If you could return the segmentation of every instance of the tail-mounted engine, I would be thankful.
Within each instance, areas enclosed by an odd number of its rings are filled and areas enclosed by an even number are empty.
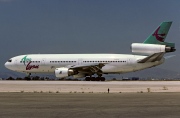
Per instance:
[[[145,44],[137,43],[133,43],[131,46],[132,52],[133,54],[146,55],[151,55],[155,53],[163,52],[167,52],[165,53],[170,52],[174,52],[175,51],[174,47],[169,47],[165,45],[150,44]]]

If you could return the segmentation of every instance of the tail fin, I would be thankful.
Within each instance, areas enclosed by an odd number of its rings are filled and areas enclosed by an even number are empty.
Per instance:
[[[175,47],[175,44],[173,43],[164,42],[169,30],[171,26],[172,22],[171,21],[169,22],[162,22],[158,28],[142,43],[147,44],[154,44],[165,45],[171,47]]]

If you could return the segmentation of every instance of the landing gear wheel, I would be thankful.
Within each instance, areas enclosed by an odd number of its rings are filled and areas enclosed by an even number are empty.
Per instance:
[[[29,72],[27,77],[25,77],[25,80],[30,81],[31,79],[30,75],[32,74],[30,73]]]
[[[96,81],[101,81],[101,77],[96,77]]]
[[[91,77],[91,81],[96,81],[96,78],[95,77]]]
[[[86,81],[90,81],[92,79],[90,77],[86,77],[85,80]]]
[[[102,76],[100,80],[102,81],[105,81],[105,78],[103,77]]]
[[[99,77],[97,77],[96,76],[95,81],[100,81]]]

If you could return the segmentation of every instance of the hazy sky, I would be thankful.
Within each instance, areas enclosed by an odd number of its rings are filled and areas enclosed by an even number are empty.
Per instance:
[[[131,53],[130,46],[132,42],[143,42],[162,21],[173,21],[172,25],[166,40],[170,42],[175,42],[177,51],[172,54],[177,56],[166,61],[166,63],[158,67],[173,70],[179,72],[180,68],[180,47],[180,0],[0,0],[0,70],[5,71],[4,63],[11,57],[23,54],[36,53]]]

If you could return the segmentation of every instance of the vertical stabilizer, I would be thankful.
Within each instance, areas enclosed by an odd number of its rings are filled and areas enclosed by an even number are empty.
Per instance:
[[[162,22],[154,32],[142,43],[147,44],[154,44],[165,45],[171,47],[175,47],[175,44],[173,43],[164,42],[169,30],[171,26],[172,22],[171,21],[169,22]]]

